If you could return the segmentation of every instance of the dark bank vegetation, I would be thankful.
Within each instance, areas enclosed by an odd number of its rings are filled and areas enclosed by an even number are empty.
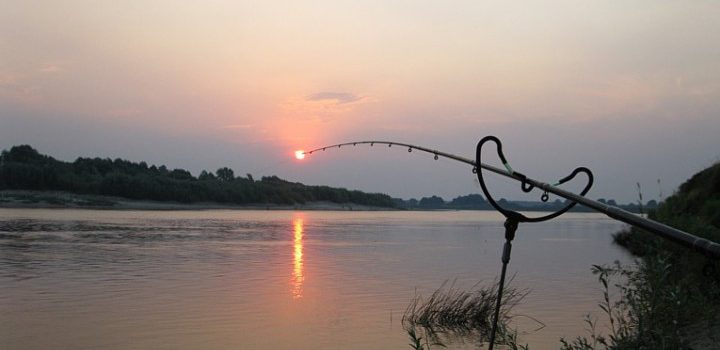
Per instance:
[[[639,259],[636,266],[607,265],[593,267],[593,273],[597,275],[603,289],[603,296],[599,306],[602,311],[600,321],[610,324],[605,330],[596,327],[598,318],[587,317],[586,321],[591,331],[589,337],[582,337],[569,341],[563,340],[563,349],[720,349],[720,274],[718,270],[718,262],[674,243],[637,228],[632,228],[615,235],[615,241],[637,255]],[[652,219],[716,242],[720,242],[720,164],[716,164],[696,174],[654,210],[649,211],[648,216]]]
[[[169,169],[165,166],[149,165],[145,162],[133,162],[121,159],[99,158],[78,158],[73,162],[60,161],[40,153],[29,145],[20,145],[0,153],[0,190],[60,191],[84,195],[113,196],[136,200],[169,201],[183,203],[213,202],[233,205],[258,204],[291,205],[322,201],[340,204],[354,204],[379,207],[419,210],[494,210],[480,194],[461,195],[447,202],[439,196],[434,196],[405,200],[378,193],[369,193],[325,186],[310,186],[281,179],[276,176],[264,176],[257,180],[250,174],[238,177],[233,169],[222,167],[213,172],[203,170],[197,177],[183,169]],[[101,198],[83,198],[70,201],[62,198],[33,194],[13,194],[14,198],[22,200],[27,197],[27,201],[42,201],[60,206],[70,203],[92,206],[112,206],[112,202]],[[566,201],[534,202],[510,201],[500,198],[499,203],[508,209],[523,211],[555,211],[565,206]],[[638,211],[639,205],[633,203],[619,206],[627,210]],[[651,209],[657,204],[653,200],[643,205]],[[589,211],[581,206],[576,206],[572,211]],[[614,200],[607,200],[610,205],[617,205]]]
[[[248,173],[246,177],[236,176],[232,169],[224,167],[214,172],[203,171],[196,177],[184,169],[169,169],[163,165],[159,166],[133,162],[121,159],[97,158],[78,158],[73,162],[64,162],[42,154],[30,146],[22,145],[3,151],[0,157],[0,190],[64,191],[81,194],[124,197],[129,199],[179,202],[183,203],[210,202],[233,204],[275,204],[288,205],[319,201],[325,201],[342,204],[347,203],[381,207],[395,207],[394,201],[389,195],[321,186],[309,186],[284,180],[274,176],[265,176],[257,180]]]

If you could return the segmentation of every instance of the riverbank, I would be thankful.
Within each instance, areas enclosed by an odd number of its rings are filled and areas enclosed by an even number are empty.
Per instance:
[[[351,203],[340,204],[326,201],[310,202],[303,204],[286,205],[261,203],[242,205],[212,202],[183,203],[179,202],[165,202],[146,200],[136,200],[120,197],[75,194],[67,192],[52,191],[0,190],[0,208],[36,208],[40,209],[57,208],[92,209],[123,210],[204,210],[221,209],[244,210],[326,210],[371,211],[394,210],[398,209],[362,205]]]
[[[632,227],[615,234],[615,242],[637,256],[637,264],[629,266],[613,265],[594,266],[593,271],[599,278],[604,288],[604,297],[599,304],[611,328],[602,349],[718,349],[720,341],[720,263],[716,260],[693,252],[687,248],[636,227]],[[648,213],[648,218],[715,242],[720,242],[720,162],[699,172],[683,183],[677,191]],[[587,345],[600,337],[593,328],[591,336],[578,338],[562,346],[563,350],[587,350]],[[614,287],[616,293],[609,293]]]

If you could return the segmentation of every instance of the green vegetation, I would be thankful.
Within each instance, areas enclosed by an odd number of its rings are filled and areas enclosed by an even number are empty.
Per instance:
[[[417,294],[404,313],[401,323],[411,339],[411,349],[428,349],[437,345],[444,347],[442,339],[465,338],[471,338],[481,343],[488,342],[492,325],[492,320],[497,300],[497,282],[487,286],[476,286],[469,291],[456,290],[453,285],[447,286],[447,281],[427,299]],[[519,290],[507,286],[504,290],[502,303],[499,318],[499,328],[497,342],[508,346],[513,349],[525,349],[527,346],[519,346],[516,332],[509,331],[508,324],[512,318],[510,311],[516,305],[528,294],[528,290]]]
[[[564,350],[633,349],[717,349],[720,342],[720,271],[718,262],[639,229],[633,228],[616,234],[615,240],[640,257],[634,266],[624,266],[617,262],[613,265],[595,265],[592,269],[602,287],[602,298],[598,305],[601,312],[600,317],[585,316],[589,334],[571,340],[560,339],[560,348]],[[465,337],[475,335],[478,342],[487,342],[487,332],[490,326],[489,311],[494,304],[495,292],[493,288],[472,292],[461,292],[451,288],[446,291],[441,288],[426,301],[417,298],[412,302],[403,319],[403,324],[411,339],[435,340],[440,335],[451,333]],[[655,207],[654,203],[650,203],[648,216],[653,219],[716,242],[720,241],[720,163],[695,175],[680,187],[679,191]],[[510,330],[508,312],[516,300],[520,300],[524,293],[509,292],[510,305],[505,305],[499,326],[497,343],[511,349],[529,349],[518,341],[517,332]],[[643,205],[639,195],[638,208]],[[477,204],[477,197],[470,200]],[[424,336],[418,336],[418,328]]]
[[[433,346],[446,347],[444,344],[438,341],[430,342],[430,336],[426,335],[421,335],[415,327],[407,327],[406,331],[410,340],[409,344],[412,350],[430,350]]]
[[[694,349],[715,348],[720,342],[720,277],[718,273],[718,263],[669,241],[662,239],[640,229],[633,228],[615,235],[616,242],[626,247],[641,258],[636,266],[594,266],[593,270],[603,287],[603,298],[599,305],[609,326],[607,332],[600,332],[596,327],[597,320],[585,319],[591,330],[590,338],[580,337],[572,341],[562,340],[563,349]],[[720,240],[720,164],[716,164],[695,175],[680,187],[679,191],[648,213],[650,218],[716,242]]]
[[[690,179],[680,186],[679,191],[668,198],[655,209],[648,212],[648,217],[652,219],[716,242],[720,241],[720,162],[696,174]],[[615,236],[615,242],[627,248],[636,255],[640,256],[653,255],[660,251],[669,251],[680,255],[687,250],[638,229],[632,229],[620,233]],[[705,261],[694,255],[692,260],[698,263],[704,263]],[[691,263],[689,260],[682,263]]]
[[[233,204],[277,204],[288,205],[319,201],[327,201],[337,203],[351,203],[363,205],[383,207],[394,207],[395,203],[391,197],[384,194],[371,193],[324,186],[308,186],[283,180],[275,176],[262,177],[259,181],[251,177],[236,177],[233,170],[226,167],[218,169],[214,174],[203,170],[197,178],[185,169],[170,170],[163,166],[148,165],[144,162],[136,163],[121,159],[79,158],[72,163],[60,161],[40,153],[30,146],[22,145],[1,152],[0,159],[0,190],[64,191],[73,193],[93,195],[114,196],[140,200],[173,201],[185,203],[204,202],[213,202]]]

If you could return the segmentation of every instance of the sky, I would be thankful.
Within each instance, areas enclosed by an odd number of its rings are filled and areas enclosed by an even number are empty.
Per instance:
[[[552,183],[580,165],[593,169],[596,181],[589,197],[637,201],[639,182],[645,200],[665,198],[694,173],[720,160],[720,6],[717,1],[527,1],[518,3],[495,1],[219,1],[78,1],[0,0],[0,150],[26,143],[58,159],[71,161],[80,156],[120,158],[187,169],[195,174],[229,165],[239,175],[277,175],[291,181],[345,187],[406,198],[439,195],[447,199],[481,191],[468,166],[405,150],[359,147],[315,154],[302,161],[293,160],[293,151],[358,140],[389,140],[421,145],[472,158],[479,139],[488,134],[500,137],[511,166],[529,176]],[[538,200],[540,194],[523,195],[517,184],[493,178],[491,185],[499,198]],[[498,165],[497,158],[488,150],[488,163]],[[568,184],[567,189],[579,189],[583,184]]]

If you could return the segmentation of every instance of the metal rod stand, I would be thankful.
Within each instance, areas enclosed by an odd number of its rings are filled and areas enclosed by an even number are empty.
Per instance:
[[[497,301],[493,319],[493,324],[489,342],[489,350],[493,350],[497,330],[504,286],[506,274],[507,266],[510,260],[512,245],[512,241],[514,238],[519,223],[517,219],[509,216],[504,223],[505,231],[505,238],[506,240],[504,244],[502,259],[502,267],[498,290]]]

